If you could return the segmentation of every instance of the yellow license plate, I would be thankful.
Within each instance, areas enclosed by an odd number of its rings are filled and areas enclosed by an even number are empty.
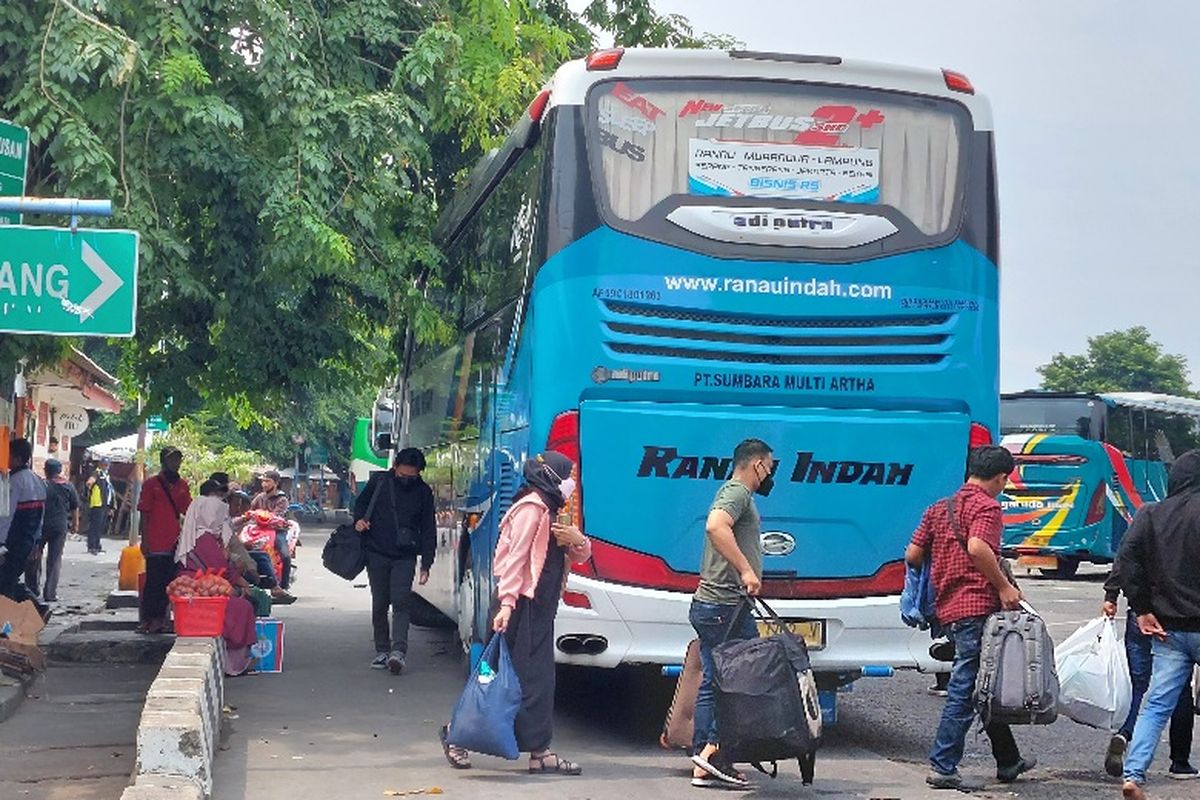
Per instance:
[[[793,634],[801,638],[805,643],[808,649],[813,650],[823,649],[825,645],[825,629],[823,620],[800,620],[796,621],[785,621],[786,628]],[[757,623],[760,636],[767,636],[773,633],[774,625],[758,619]]]
[[[1018,567],[1031,568],[1057,569],[1058,565],[1058,559],[1054,556],[1019,556],[1017,562]]]

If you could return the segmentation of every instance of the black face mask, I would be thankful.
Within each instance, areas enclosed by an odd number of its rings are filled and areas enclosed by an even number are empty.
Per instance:
[[[173,483],[177,482],[181,474],[177,471],[170,470],[164,467],[161,472],[169,483]],[[101,478],[106,477],[101,473],[96,477]]]
[[[774,475],[768,474],[761,482],[756,490],[756,494],[763,496],[768,496],[772,491],[774,484]]]
[[[407,488],[415,485],[420,480],[419,476],[403,475],[398,475],[396,478],[400,486]]]

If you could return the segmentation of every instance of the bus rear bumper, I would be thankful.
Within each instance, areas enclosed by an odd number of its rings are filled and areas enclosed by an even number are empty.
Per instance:
[[[567,591],[585,595],[591,608],[581,608],[560,604],[556,625],[556,658],[559,663],[611,668],[624,664],[680,664],[695,633],[688,621],[691,594],[638,588],[605,582],[572,574],[568,580]],[[868,665],[884,665],[899,669],[948,670],[949,664],[931,659],[928,650],[931,640],[928,632],[907,628],[899,618],[899,595],[833,600],[771,600],[771,606],[782,618],[822,620],[825,628],[825,647],[809,650],[814,669],[819,672],[850,672]],[[564,643],[569,651],[587,637],[601,637],[607,645],[601,653],[563,652]]]

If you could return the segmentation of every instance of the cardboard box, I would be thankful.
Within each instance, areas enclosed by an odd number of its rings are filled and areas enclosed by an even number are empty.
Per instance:
[[[19,604],[4,596],[0,596],[0,660],[10,671],[25,674],[44,670],[46,666],[45,656],[38,646],[38,633],[44,628],[44,623],[33,603],[27,600]]]
[[[280,673],[283,669],[284,643],[284,624],[282,620],[271,618],[261,618],[256,620],[257,642],[250,648],[253,659],[249,672]]]

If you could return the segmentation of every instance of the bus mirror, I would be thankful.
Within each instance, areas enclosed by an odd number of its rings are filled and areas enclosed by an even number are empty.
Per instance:
[[[394,444],[392,434],[388,433],[379,433],[376,435],[375,448],[376,452],[387,452],[393,449]]]

